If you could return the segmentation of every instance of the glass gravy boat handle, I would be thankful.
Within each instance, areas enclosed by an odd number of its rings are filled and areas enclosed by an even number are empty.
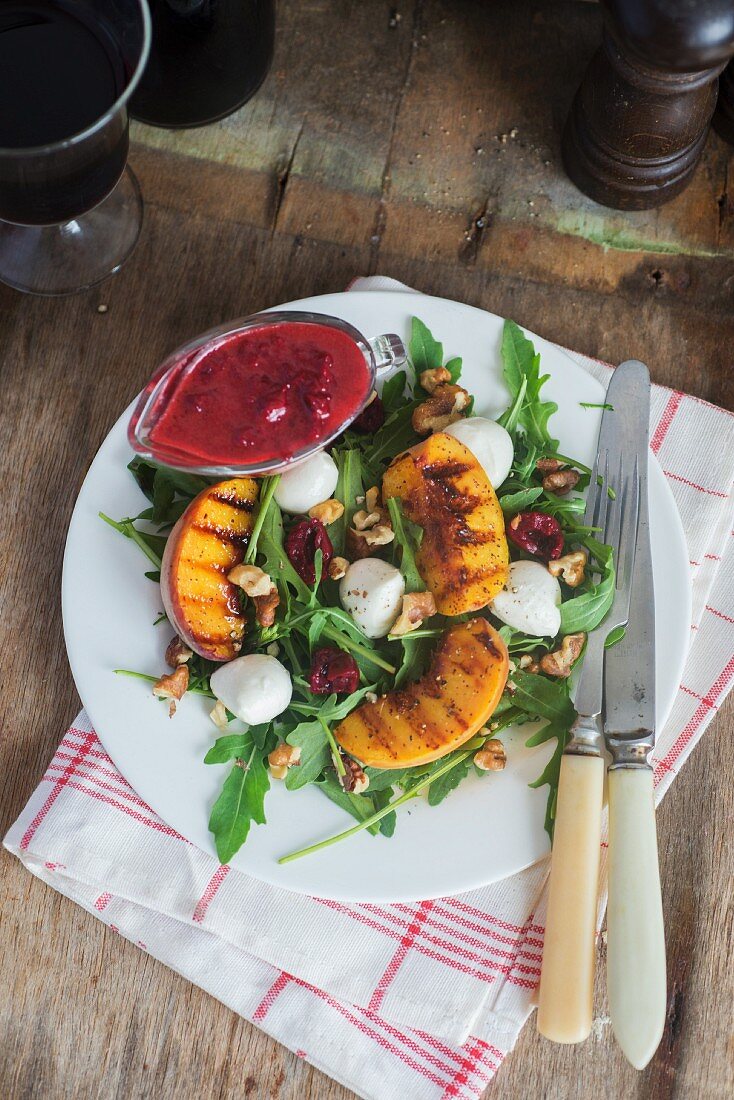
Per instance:
[[[390,369],[404,364],[407,360],[407,352],[403,342],[399,336],[388,332],[367,340],[375,361],[375,368],[377,373],[384,373]]]

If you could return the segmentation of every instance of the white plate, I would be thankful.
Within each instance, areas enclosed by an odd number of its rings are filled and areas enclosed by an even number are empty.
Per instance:
[[[204,766],[203,759],[217,732],[208,718],[208,700],[187,696],[172,721],[145,683],[112,674],[115,667],[160,673],[170,628],[151,626],[161,607],[158,587],[144,577],[145,562],[137,547],[100,521],[99,510],[117,517],[136,514],[146,504],[126,466],[131,456],[125,436],[130,408],[113,427],[92,464],[77,501],[67,540],[62,591],[66,641],[75,683],[103,744],[125,778],[164,821],[200,848],[215,854],[206,822],[226,772],[225,766]],[[500,774],[468,779],[436,809],[420,800],[401,810],[393,839],[364,834],[301,860],[279,867],[276,858],[347,827],[351,820],[315,789],[290,792],[276,782],[266,797],[267,826],[253,826],[247,843],[232,862],[237,868],[276,886],[337,900],[382,902],[428,898],[470,890],[511,874],[545,856],[549,846],[543,826],[547,788],[534,791],[527,786],[541,771],[552,748],[525,749],[525,730],[508,738],[508,767]],[[464,357],[462,382],[476,397],[476,413],[493,416],[508,403],[500,368],[501,318],[452,301],[407,293],[370,291],[321,296],[278,308],[307,309],[344,318],[368,336],[393,330],[407,338],[411,315],[418,314],[444,344],[447,355]],[[657,690],[659,724],[667,718],[679,682],[689,638],[690,586],[686,546],[676,507],[658,463],[651,458],[650,501],[658,647]],[[539,338],[532,337],[550,379],[543,393],[560,405],[550,425],[564,452],[588,464],[593,461],[600,411],[580,408],[579,401],[600,402],[603,388],[559,349]]]

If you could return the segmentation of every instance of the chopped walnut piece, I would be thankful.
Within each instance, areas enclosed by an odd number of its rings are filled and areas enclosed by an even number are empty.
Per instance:
[[[367,790],[369,783],[369,778],[365,773],[360,765],[352,758],[342,752],[341,758],[346,770],[344,776],[339,776],[339,780],[343,788],[347,793],[360,794]]]
[[[563,469],[549,473],[543,478],[542,485],[547,492],[551,492],[557,495],[564,495],[574,488],[580,479],[580,475],[578,471],[571,469]]]
[[[390,635],[405,635],[418,628],[426,618],[436,614],[436,607],[433,595],[429,592],[406,593],[402,598],[401,613],[389,631]]]
[[[584,581],[587,556],[585,550],[577,550],[548,563],[548,570],[555,577],[561,576],[565,584],[573,588],[577,587]]]
[[[280,647],[277,641],[272,641],[266,648],[266,654],[273,657],[277,658],[280,652]]]
[[[394,532],[391,526],[387,524],[379,524],[367,530],[358,533],[361,538],[366,542],[368,549],[373,547],[386,545],[394,540]]]
[[[242,588],[249,597],[253,598],[265,595],[269,592],[273,584],[269,575],[256,565],[248,564],[238,564],[227,575],[228,580]]]
[[[255,616],[257,624],[263,627],[268,627],[273,625],[275,621],[275,612],[280,602],[278,590],[276,586],[271,581],[271,586],[269,590],[266,594],[253,597],[253,602],[255,606]]]
[[[347,531],[346,542],[347,553],[352,561],[371,556],[372,551],[365,538],[363,533],[356,530],[350,527]]]
[[[529,654],[525,654],[520,657],[519,664],[519,668],[524,671],[533,673],[537,673],[540,669],[538,661]]]
[[[469,405],[470,397],[467,391],[458,385],[448,384],[440,384],[429,398],[416,408],[413,412],[411,420],[414,430],[421,435],[442,431],[446,427],[460,419],[462,411]]]
[[[567,678],[570,674],[573,665],[580,655],[586,639],[586,634],[582,632],[564,636],[560,649],[544,655],[541,659],[540,664],[541,669],[547,675],[559,678]]]
[[[183,664],[178,666],[172,674],[164,674],[153,686],[152,691],[155,696],[170,700],[169,711],[169,718],[174,716],[176,709],[176,702],[182,698],[188,688],[189,678],[189,671],[187,665]]]
[[[334,497],[318,504],[311,508],[308,512],[309,517],[317,519],[324,525],[329,525],[339,519],[344,513],[344,505]]]
[[[354,513],[353,520],[354,527],[358,531],[363,531],[373,527],[380,522],[382,516],[380,510],[374,510],[369,512],[365,510],[360,510]]]
[[[328,575],[333,580],[339,580],[344,577],[350,564],[347,558],[335,556],[328,565]]]
[[[542,473],[545,474],[560,470],[564,465],[568,465],[556,458],[542,458],[537,460],[536,465],[536,469]]]
[[[444,366],[425,370],[419,376],[420,385],[430,394],[433,394],[438,386],[452,381],[450,373]]]
[[[491,738],[485,744],[475,755],[473,759],[474,764],[482,771],[498,771],[503,770],[506,764],[506,755],[503,744],[499,739]]]
[[[301,754],[301,750],[300,746],[292,746],[283,742],[270,752],[268,756],[268,761],[271,768],[276,767],[284,767],[288,768],[300,765]]]
[[[215,706],[210,712],[210,718],[216,727],[223,731],[228,728],[228,721],[225,707],[221,700],[217,700]]]
[[[171,639],[165,652],[165,660],[168,665],[174,669],[188,662],[193,655],[193,651],[188,647],[177,634]]]
[[[364,500],[366,509],[368,513],[378,510],[378,504],[380,497],[380,490],[376,485],[367,490]]]

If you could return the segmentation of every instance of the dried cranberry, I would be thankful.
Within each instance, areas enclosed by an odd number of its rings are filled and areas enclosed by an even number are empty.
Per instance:
[[[310,675],[310,683],[311,691],[316,694],[351,693],[357,690],[359,683],[359,672],[358,667],[353,657],[347,653],[335,647],[318,648],[313,654]]]
[[[530,511],[518,514],[510,522],[507,527],[507,535],[515,545],[532,555],[546,561],[554,560],[561,556],[563,549],[563,535],[559,522],[553,517],[541,512]]]
[[[322,575],[325,575],[329,564],[333,556],[333,547],[324,525],[316,518],[297,523],[286,536],[285,547],[287,555],[296,571],[306,584],[313,585],[316,579],[315,570],[315,554],[319,548],[322,553]]]
[[[354,430],[366,434],[374,433],[382,426],[385,420],[385,412],[384,407],[380,398],[376,395],[355,419],[350,426]]]

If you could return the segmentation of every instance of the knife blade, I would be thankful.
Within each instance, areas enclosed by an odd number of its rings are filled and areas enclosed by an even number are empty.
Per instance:
[[[605,665],[604,733],[607,746],[615,763],[645,761],[655,742],[655,602],[649,527],[648,485],[649,393],[649,374],[643,364],[639,363],[637,373],[639,380],[634,430],[637,438],[644,441],[638,452],[638,468],[640,488],[638,531],[631,589],[631,605],[635,612],[629,617],[623,640],[607,651]]]
[[[666,961],[653,797],[653,773],[648,760],[655,743],[655,600],[650,538],[648,496],[649,374],[643,364],[636,363],[628,369],[635,370],[644,393],[639,396],[636,430],[644,441],[644,449],[638,457],[640,476],[640,513],[632,585],[632,605],[624,638],[606,653],[605,668],[604,737],[612,761],[609,771],[609,884],[607,980],[612,1028],[621,1048],[632,1065],[640,1070],[649,1062],[662,1036],[666,1015]]]
[[[635,364],[618,366],[610,383],[600,427],[598,449],[589,488],[583,524],[600,529],[596,538],[612,546],[616,565],[616,575],[611,608],[601,624],[589,634],[574,699],[577,716],[561,760],[537,1024],[540,1034],[557,1042],[579,1042],[589,1035],[592,1018],[595,942],[604,764],[601,752],[601,721],[605,643],[609,631],[626,623],[629,610],[639,498],[638,464],[639,402],[644,395],[644,383]]]

